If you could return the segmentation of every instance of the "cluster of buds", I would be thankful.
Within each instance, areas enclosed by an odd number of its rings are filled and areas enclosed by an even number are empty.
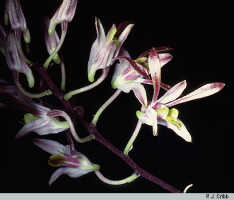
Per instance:
[[[73,95],[93,89],[105,79],[109,73],[109,68],[115,64],[115,69],[111,82],[112,88],[116,91],[112,97],[97,111],[90,126],[95,128],[97,122],[99,117],[104,110],[121,92],[128,93],[133,92],[136,98],[136,102],[140,103],[141,109],[136,111],[136,116],[138,119],[138,123],[133,135],[126,147],[124,151],[125,157],[132,150],[132,146],[136,136],[140,130],[143,123],[152,126],[152,131],[154,136],[158,135],[158,125],[162,125],[172,130],[179,136],[187,142],[192,142],[192,138],[185,125],[179,118],[179,112],[174,106],[179,104],[213,95],[221,90],[225,84],[221,82],[216,82],[207,84],[184,96],[180,97],[188,84],[185,80],[171,86],[161,81],[162,73],[162,67],[172,60],[172,55],[168,53],[171,49],[167,47],[152,48],[140,54],[137,58],[133,59],[123,45],[134,25],[126,22],[121,23],[117,28],[114,23],[106,35],[103,26],[99,18],[95,17],[95,24],[97,37],[91,47],[89,59],[87,64],[88,80],[95,83],[77,90],[63,94],[53,82],[46,71],[52,61],[56,64],[61,64],[62,81],[61,89],[65,91],[65,71],[64,64],[59,54],[67,32],[68,24],[74,17],[78,1],[76,0],[63,0],[52,17],[45,20],[45,43],[49,56],[43,65],[44,69],[42,70],[27,59],[22,46],[21,38],[22,34],[26,43],[30,43],[31,37],[19,0],[6,0],[5,19],[5,26],[0,26],[0,49],[6,60],[6,64],[13,73],[14,85],[0,79],[0,95],[6,95],[11,101],[6,102],[12,106],[18,108],[24,112],[24,125],[16,135],[17,139],[25,137],[30,133],[33,132],[42,137],[49,134],[55,134],[66,133],[68,144],[64,145],[52,140],[34,138],[34,144],[51,155],[48,162],[51,167],[59,167],[52,175],[49,181],[49,186],[62,175],[65,174],[72,178],[76,178],[91,172],[95,172],[99,179],[106,183],[113,184],[121,184],[133,181],[140,175],[134,173],[132,176],[120,181],[113,181],[106,178],[99,172],[100,166],[91,162],[84,154],[76,151],[74,141],[82,144],[96,138],[92,131],[88,128],[90,135],[84,138],[80,138],[76,132],[77,127],[73,124],[75,109],[67,99]],[[41,78],[40,83],[46,82],[48,86],[48,90],[39,94],[29,93],[23,88],[19,82],[18,73],[22,73],[26,76],[29,88],[34,88],[35,81],[31,67],[35,67],[40,72],[44,74]],[[35,101],[34,98],[39,98],[51,94],[58,98],[65,106],[66,112],[62,109],[52,109],[45,100]],[[145,88],[145,84],[152,86],[153,92],[152,98],[148,99],[150,95]],[[103,70],[103,76],[95,81],[96,70]],[[61,36],[59,37],[56,31],[56,26],[61,24]],[[96,140],[107,146],[111,150],[112,145],[107,144],[101,140]],[[159,98],[160,87],[166,92]],[[1,102],[1,108],[7,105]],[[112,152],[117,152],[115,148]],[[127,164],[131,165],[132,161]],[[144,176],[143,171],[141,175]]]

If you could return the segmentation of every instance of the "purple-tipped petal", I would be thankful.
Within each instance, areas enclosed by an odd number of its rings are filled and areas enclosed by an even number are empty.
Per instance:
[[[214,94],[222,90],[225,85],[224,83],[220,82],[217,82],[213,83],[207,84],[192,92],[187,95],[180,98],[172,102],[167,104],[167,106],[171,107],[172,106],[186,102],[191,101],[197,99],[203,98]]]
[[[186,80],[185,80],[181,82],[180,82],[167,91],[161,98],[159,98],[157,102],[162,103],[160,104],[165,104],[174,100],[178,98],[182,93],[186,87],[187,85]]]
[[[65,146],[55,141],[46,139],[34,139],[33,142],[34,144],[43,150],[53,155],[54,154],[63,154],[67,151]]]
[[[145,89],[141,84],[137,84],[137,87],[133,88],[133,91],[135,95],[139,101],[142,105],[147,106],[147,97]]]
[[[172,60],[173,56],[171,54],[167,53],[161,53],[163,54],[159,54],[160,64],[161,62],[161,67],[162,67]]]
[[[155,49],[152,49],[149,54],[149,60],[148,58],[149,65],[149,69],[152,80],[153,85],[154,89],[154,91],[152,101],[153,105],[155,103],[158,97],[159,92],[160,88],[161,76],[161,65],[159,59],[159,57]]]

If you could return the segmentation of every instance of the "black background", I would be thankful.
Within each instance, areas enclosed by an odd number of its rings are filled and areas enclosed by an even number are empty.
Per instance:
[[[73,21],[69,25],[69,30],[64,44],[61,51],[65,61],[67,72],[67,90],[74,89],[87,85],[87,63],[91,46],[96,37],[94,22],[94,16],[99,16],[107,32],[113,23],[117,24],[126,20],[136,24],[124,45],[133,58],[151,47],[166,46],[172,47],[173,60],[162,69],[162,81],[172,85],[186,79],[188,84],[185,94],[207,83],[219,81],[227,83],[225,87],[220,93],[207,98],[176,106],[180,111],[180,119],[185,123],[193,138],[193,144],[188,144],[178,137],[171,131],[163,127],[159,127],[159,137],[153,137],[149,126],[144,125],[130,155],[140,166],[181,190],[187,185],[193,183],[194,187],[189,191],[194,192],[233,192],[233,146],[232,133],[233,114],[232,71],[233,65],[231,52],[230,21],[231,13],[227,10],[228,6],[214,3],[205,5],[198,1],[192,1],[185,3],[173,3],[169,1],[109,1],[87,1],[81,0],[77,7],[77,11]],[[131,192],[167,192],[158,186],[142,178],[138,178],[135,182],[121,186],[110,186],[102,183],[91,173],[77,179],[72,179],[66,176],[61,177],[49,188],[48,179],[55,169],[47,165],[48,155],[33,145],[30,140],[37,135],[31,134],[22,140],[15,141],[14,136],[21,127],[23,114],[7,110],[1,110],[1,141],[7,146],[2,148],[1,171],[1,192]],[[132,93],[122,95],[103,113],[98,124],[98,130],[110,141],[119,148],[123,149],[135,127],[137,120],[135,112],[140,106]],[[43,39],[43,17],[52,15],[60,1],[52,0],[31,1],[23,0],[23,8],[32,37],[30,58],[42,64],[47,55]],[[89,157],[91,161],[101,165],[103,174],[112,179],[120,179],[132,174],[131,169],[117,157],[110,152],[106,148],[94,141],[87,144],[78,144],[77,149]],[[114,92],[110,85],[111,75],[109,75],[105,82],[94,90],[74,97],[71,101],[74,105],[83,105],[86,111],[86,117],[88,121],[96,111]],[[4,61],[1,55],[1,76],[10,77],[10,72],[5,70]],[[60,81],[59,67],[49,70],[54,79]],[[46,137],[65,142],[65,136],[62,134]],[[1,19],[3,15],[4,1],[0,2]],[[49,100],[54,106],[58,104],[56,99],[50,97]],[[114,72],[112,67],[110,74]]]

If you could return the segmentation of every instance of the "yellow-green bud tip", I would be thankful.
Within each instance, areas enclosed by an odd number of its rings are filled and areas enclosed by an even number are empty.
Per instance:
[[[92,72],[88,73],[88,79],[90,82],[94,82],[95,72],[96,71],[90,71]]]

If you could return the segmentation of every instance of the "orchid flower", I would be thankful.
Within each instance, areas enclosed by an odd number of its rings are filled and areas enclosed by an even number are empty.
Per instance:
[[[25,124],[20,130],[16,136],[16,138],[20,138],[31,132],[35,132],[39,135],[43,135],[60,133],[69,128],[69,124],[65,121],[60,121],[57,119],[49,116],[50,112],[54,112],[48,108],[38,104],[34,103],[30,104],[32,105],[36,112],[32,113],[26,113],[24,116],[24,120]]]
[[[66,23],[71,22],[75,14],[76,9],[78,1],[76,0],[63,0],[62,4],[59,7],[56,11],[52,18],[51,18],[48,30],[49,34],[54,34],[57,24],[61,24],[65,22]]]
[[[119,63],[115,66],[115,70],[114,74],[112,78],[112,87],[115,89],[119,89],[124,92],[129,93],[131,89],[136,95],[138,92],[138,90],[143,90],[140,88],[144,87],[140,83],[151,84],[153,82],[145,77],[149,77],[148,67],[147,58],[148,57],[138,57],[135,61],[131,59],[130,55],[127,51],[123,49],[120,53],[119,58]],[[160,62],[162,63],[161,67],[162,67],[169,62],[172,58],[172,56],[168,53],[160,53],[159,56]],[[133,66],[134,64],[135,68]],[[145,74],[145,76],[142,75]]]
[[[225,84],[220,82],[211,83],[207,84],[188,94],[182,97],[178,98],[182,93],[186,87],[186,81],[183,81],[177,84],[170,89],[160,98],[158,98],[161,80],[161,65],[159,56],[155,49],[151,49],[149,57],[149,69],[152,80],[154,91],[152,101],[148,103],[145,90],[141,90],[138,99],[144,107],[143,111],[137,111],[136,113],[138,118],[144,123],[152,126],[154,135],[157,135],[157,124],[163,125],[173,130],[178,136],[182,137],[185,141],[190,142],[192,141],[191,136],[182,121],[178,119],[179,112],[176,108],[170,108],[175,105],[183,103],[189,101],[206,97],[214,94],[218,92],[223,88]]]
[[[6,39],[5,46],[5,50],[4,52],[6,60],[7,63],[9,68],[14,71],[20,72],[25,74],[28,82],[29,87],[32,88],[34,85],[34,77],[31,70],[27,64],[24,60],[23,56],[20,49],[20,41],[19,41],[14,33],[9,33],[8,37]]]
[[[8,24],[8,19],[10,22],[11,27],[17,34],[21,34],[21,32],[23,33],[24,41],[29,44],[31,39],[29,30],[27,27],[26,21],[22,10],[21,5],[19,0],[8,0],[6,1],[5,18],[5,23]]]
[[[66,146],[63,145],[55,141],[50,140],[46,139],[34,139],[34,144],[43,150],[51,154],[52,154],[49,159],[48,164],[53,167],[62,167],[58,169],[52,174],[52,175],[49,181],[49,185],[50,185],[62,175],[65,174],[72,178],[77,178],[93,171],[99,170],[100,166],[96,164],[91,163],[87,157],[83,154],[75,150],[71,150],[68,145]]]
[[[100,20],[96,16],[95,19],[95,23],[97,35],[97,37],[92,46],[88,63],[88,80],[91,82],[95,81],[94,80],[95,74],[98,69],[104,69],[108,67],[112,64],[114,59],[117,57],[122,46],[128,35],[133,27],[133,24],[124,25],[124,29],[123,26],[123,22],[117,29],[114,23],[111,28],[106,35],[103,27]]]

